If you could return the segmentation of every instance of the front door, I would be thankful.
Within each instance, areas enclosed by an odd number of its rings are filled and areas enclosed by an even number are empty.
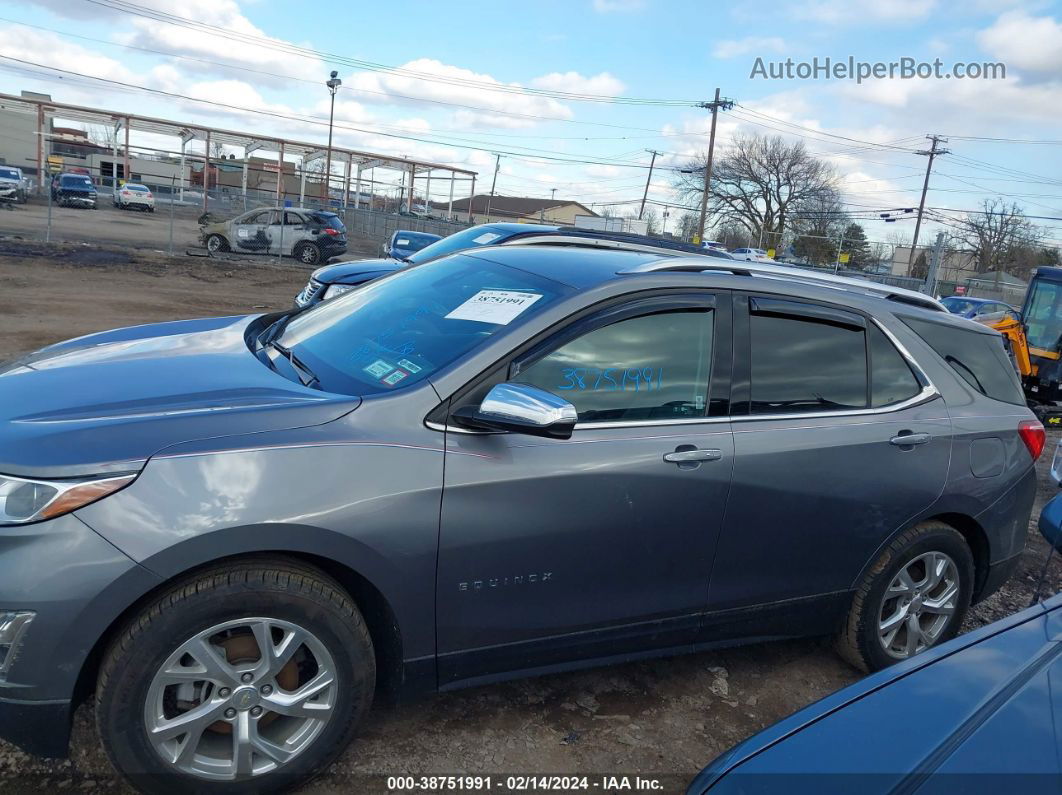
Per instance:
[[[263,253],[269,253],[269,242],[268,229],[276,214],[273,210],[266,209],[258,211],[244,217],[233,223],[233,247],[241,251]]]
[[[532,384],[571,401],[580,417],[571,439],[548,439],[513,433],[481,434],[448,429],[437,587],[437,633],[440,685],[578,660],[614,657],[691,644],[705,602],[710,559],[720,527],[733,465],[733,444],[725,403],[731,356],[730,295],[694,294],[632,301],[575,323],[523,357],[502,365],[494,378]],[[479,400],[489,380],[453,403],[451,411]]]
[[[922,374],[913,369],[888,333],[872,319],[843,309],[807,302],[754,296],[735,299],[735,377],[734,410],[735,468],[725,524],[712,571],[708,609],[702,639],[709,641],[737,635],[796,635],[835,631],[837,614],[850,602],[853,583],[884,541],[937,499],[945,485],[951,451],[951,426],[946,406]]]

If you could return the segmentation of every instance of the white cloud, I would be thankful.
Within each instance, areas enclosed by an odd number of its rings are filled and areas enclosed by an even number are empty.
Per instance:
[[[462,126],[493,126],[511,128],[529,127],[539,122],[535,116],[566,119],[574,115],[567,105],[551,98],[480,87],[469,83],[480,83],[501,88],[505,86],[519,87],[518,83],[503,83],[490,75],[443,63],[435,59],[421,58],[405,63],[399,68],[406,72],[414,72],[441,79],[440,81],[424,79],[415,75],[377,72],[356,72],[344,78],[344,85],[357,91],[359,100],[365,102],[407,105],[420,105],[440,102],[476,106],[484,110],[458,109]],[[492,111],[529,117],[494,115]]]
[[[991,56],[1003,60],[1007,65],[1032,71],[1057,74],[1062,68],[1062,23],[1049,16],[1033,17],[1021,10],[1002,14],[992,26],[978,34],[978,42]]]
[[[645,0],[592,0],[592,6],[595,12],[602,13],[627,13],[642,10],[646,5]]]
[[[911,23],[920,21],[932,13],[936,8],[937,0],[843,0],[814,0],[805,4],[794,5],[791,13],[793,17],[828,25],[863,24],[880,22],[899,23]]]
[[[531,85],[538,88],[561,92],[615,96],[621,94],[625,89],[624,83],[608,72],[604,72],[591,76],[586,76],[574,71],[569,71],[564,73],[554,72],[532,79]]]
[[[734,40],[724,40],[717,43],[713,49],[712,53],[715,57],[726,59],[748,54],[764,55],[770,53],[780,53],[785,51],[786,47],[785,40],[780,37],[759,37],[752,36]]]

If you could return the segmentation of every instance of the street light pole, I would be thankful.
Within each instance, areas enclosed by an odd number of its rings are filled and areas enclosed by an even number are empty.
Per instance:
[[[338,88],[342,83],[338,76],[338,71],[332,71],[329,79],[326,83],[330,93],[330,110],[326,162],[325,177],[323,185],[323,193],[322,197],[326,210],[329,206],[329,198],[328,194],[330,178],[333,132],[334,106],[335,96]]]

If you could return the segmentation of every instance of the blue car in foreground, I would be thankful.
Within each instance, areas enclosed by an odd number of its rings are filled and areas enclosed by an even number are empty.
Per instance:
[[[735,793],[981,793],[1061,793],[1062,780],[1062,592],[1009,617],[958,638],[834,693],[732,748],[708,765],[689,786],[688,795]],[[1040,517],[1039,529],[1056,550],[1062,551],[1062,498],[1061,494],[1046,505]]]

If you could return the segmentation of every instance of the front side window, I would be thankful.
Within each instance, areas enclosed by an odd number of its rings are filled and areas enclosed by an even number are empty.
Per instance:
[[[269,224],[272,216],[272,210],[264,210],[246,217],[237,223],[244,224]]]
[[[868,384],[865,330],[861,325],[848,324],[840,320],[771,310],[757,310],[754,299],[750,305],[751,377],[751,414],[780,414],[867,408]],[[775,301],[771,305],[786,303]]]
[[[511,380],[534,385],[564,398],[576,406],[580,423],[614,421],[651,421],[699,417],[704,415],[711,366],[715,311],[706,309],[655,313],[623,320],[590,331],[521,369]]]

